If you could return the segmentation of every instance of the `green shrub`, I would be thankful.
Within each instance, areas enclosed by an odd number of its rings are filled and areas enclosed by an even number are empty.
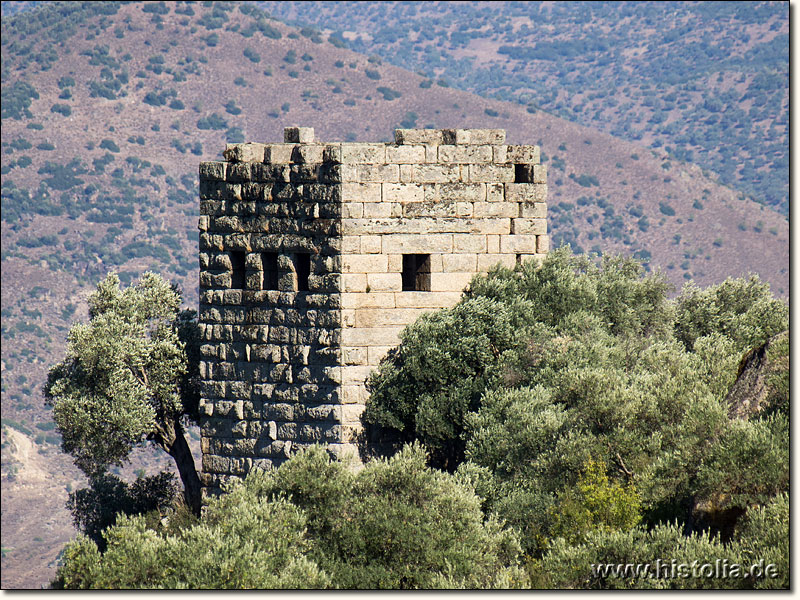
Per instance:
[[[519,546],[514,535],[492,518],[485,521],[475,492],[448,475],[426,468],[424,452],[419,448],[407,448],[388,461],[373,461],[356,473],[346,464],[332,461],[323,448],[317,447],[301,453],[276,470],[251,472],[243,482],[234,483],[222,497],[212,499],[200,523],[181,526],[153,524],[150,530],[144,517],[122,517],[103,535],[108,547],[101,555],[95,543],[83,537],[67,546],[56,586],[74,588],[310,588],[325,587],[375,589],[520,587],[528,581],[519,564]]]
[[[675,212],[674,208],[668,203],[662,200],[659,204],[659,209],[661,213],[667,216],[674,216]]]
[[[564,248],[551,253],[537,270],[534,262],[476,277],[460,302],[453,308],[424,316],[401,332],[401,344],[387,355],[369,381],[370,395],[362,419],[368,427],[379,427],[399,441],[420,440],[429,450],[431,464],[456,472],[471,482],[484,501],[484,509],[519,529],[524,550],[538,559],[559,536],[573,544],[602,528],[630,528],[640,516],[649,527],[664,521],[687,521],[692,505],[718,513],[765,502],[788,488],[788,432],[786,422],[788,360],[780,357],[772,386],[776,398],[765,403],[772,416],[739,423],[730,421],[725,397],[735,379],[743,353],[788,327],[788,309],[756,280],[731,280],[703,291],[689,285],[675,302],[666,297],[670,287],[661,275],[647,275],[635,261],[605,256],[599,265]],[[587,474],[587,465],[604,465]],[[707,527],[722,526],[712,519]]]
[[[15,120],[19,120],[23,118],[34,118],[29,109],[33,99],[39,99],[39,95],[36,89],[31,85],[23,81],[18,80],[11,85],[3,85],[0,94],[0,116],[2,119],[11,118]],[[53,105],[56,106],[64,106],[62,105]]]
[[[261,56],[255,51],[248,47],[243,51],[244,56],[254,63],[259,63],[261,60]]]
[[[207,130],[222,130],[228,127],[227,121],[216,113],[212,113],[212,114],[197,121],[197,125],[198,129]]]
[[[105,149],[111,152],[118,153],[120,150],[119,146],[111,139],[103,139],[99,145],[100,148]]]
[[[66,117],[70,116],[72,112],[70,106],[65,104],[59,104],[57,103],[52,105],[50,111],[54,113],[59,113]]]

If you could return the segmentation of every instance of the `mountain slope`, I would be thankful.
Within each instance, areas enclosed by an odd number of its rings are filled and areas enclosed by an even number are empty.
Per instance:
[[[197,305],[197,163],[218,158],[226,141],[276,141],[286,125],[312,125],[321,140],[389,140],[395,127],[505,127],[510,143],[540,143],[549,169],[550,230],[556,242],[567,241],[583,249],[635,254],[662,269],[677,287],[690,278],[704,285],[751,271],[759,273],[780,294],[788,294],[788,224],[784,217],[704,175],[699,167],[544,112],[438,85],[424,77],[354,52],[312,30],[297,30],[268,18],[250,5],[226,3],[49,3],[3,20],[2,123],[2,417],[29,431],[37,452],[49,457],[53,480],[63,485],[78,476],[59,453],[49,411],[43,408],[40,390],[48,368],[63,355],[65,334],[71,321],[85,318],[85,296],[108,270],[115,268],[126,282],[153,268],[181,285],[188,305]],[[34,559],[18,550],[3,556],[3,579]],[[14,532],[4,507],[3,541]],[[154,469],[164,463],[138,462]]]
[[[485,96],[522,103],[651,147],[664,147],[671,156],[692,161],[719,174],[723,182],[788,215],[789,37],[789,5],[781,2],[401,2],[293,2],[259,3],[279,17],[296,24],[338,31],[355,51],[380,56],[388,62],[448,80],[453,86]]]

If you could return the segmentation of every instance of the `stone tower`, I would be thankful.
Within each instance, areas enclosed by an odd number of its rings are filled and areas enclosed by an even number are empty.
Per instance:
[[[228,144],[223,161],[200,164],[200,325],[203,336],[201,413],[206,417],[202,428],[203,484],[210,493],[229,476],[241,476],[252,468],[281,463],[298,447],[322,441],[334,452],[354,449],[366,398],[365,379],[389,349],[398,344],[400,331],[424,312],[454,305],[471,278],[498,263],[511,267],[524,258],[540,259],[549,251],[546,224],[546,176],[536,145],[506,145],[504,129],[395,130],[395,143],[324,143],[316,141],[311,128],[286,128],[282,144]]]

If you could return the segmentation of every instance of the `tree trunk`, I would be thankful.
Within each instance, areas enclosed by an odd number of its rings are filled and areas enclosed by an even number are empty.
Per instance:
[[[200,516],[202,495],[200,482],[193,456],[185,437],[181,422],[177,418],[158,425],[154,440],[174,459],[184,488],[184,497],[187,504],[195,515]]]

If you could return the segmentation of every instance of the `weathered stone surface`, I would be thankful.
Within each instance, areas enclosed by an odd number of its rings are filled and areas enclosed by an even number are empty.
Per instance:
[[[396,130],[395,143],[318,143],[312,129],[286,127],[283,143],[228,145],[223,162],[201,162],[199,235],[201,364],[203,484],[213,488],[252,469],[278,465],[298,449],[320,441],[336,452],[351,452],[362,427],[359,418],[367,398],[364,382],[388,351],[398,343],[401,330],[427,311],[455,305],[473,276],[497,264],[512,267],[523,259],[541,260],[549,248],[546,224],[546,174],[536,146],[505,146],[505,131],[472,129],[432,130]],[[424,277],[403,277],[408,265],[418,265]]]
[[[443,134],[442,130],[428,129],[395,129],[395,138],[396,144],[439,144],[443,143]]]
[[[508,162],[513,163],[522,164],[526,163],[531,164],[538,164],[540,161],[540,150],[539,146],[529,145],[509,145],[507,148],[507,153],[506,157]]]
[[[314,129],[310,127],[286,127],[284,130],[284,142],[289,143],[314,143]]]

